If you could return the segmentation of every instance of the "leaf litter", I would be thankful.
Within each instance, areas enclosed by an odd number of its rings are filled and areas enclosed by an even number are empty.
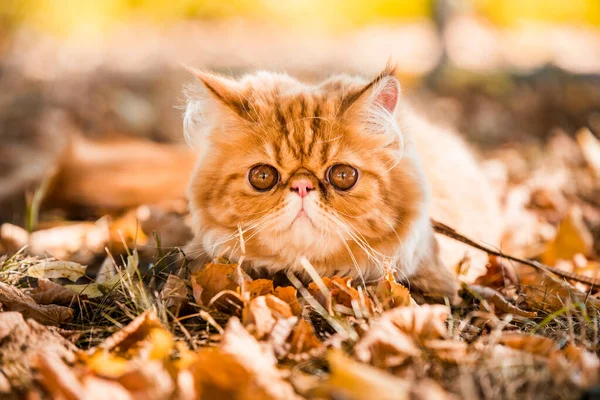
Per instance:
[[[492,256],[486,272],[474,282],[463,282],[460,303],[450,305],[417,303],[409,291],[390,274],[367,288],[344,277],[322,278],[302,286],[290,276],[289,282],[252,278],[238,265],[221,258],[195,271],[190,271],[177,248],[160,248],[160,237],[149,247],[151,230],[139,235],[131,216],[135,210],[112,223],[118,228],[106,229],[105,221],[62,229],[80,243],[82,237],[97,238],[81,252],[71,245],[60,251],[60,242],[54,247],[60,258],[43,256],[37,249],[50,237],[45,227],[31,234],[3,224],[1,245],[14,255],[0,258],[0,395],[80,399],[111,398],[122,399],[243,399],[346,398],[350,399],[575,398],[600,384],[598,288]],[[593,277],[600,275],[597,257],[600,221],[588,193],[598,193],[597,181],[575,178],[597,173],[598,147],[595,138],[582,130],[570,145],[581,146],[581,163],[570,164],[566,171],[572,179],[554,180],[534,172],[529,182],[518,180],[508,184],[504,200],[513,202],[508,217],[530,222],[536,239],[518,243],[522,236],[506,233],[507,252],[520,250],[556,268]],[[540,160],[545,172],[552,157]],[[33,246],[33,252],[19,249],[22,243]],[[90,266],[100,259],[101,267],[94,272]]]

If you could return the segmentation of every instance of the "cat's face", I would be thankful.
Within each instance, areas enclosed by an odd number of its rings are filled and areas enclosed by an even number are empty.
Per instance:
[[[408,230],[424,201],[421,179],[410,144],[404,143],[394,116],[399,90],[396,78],[387,72],[371,83],[348,77],[337,77],[316,86],[305,85],[285,75],[259,73],[235,82],[203,73],[199,76],[206,87],[205,91],[191,96],[186,113],[186,133],[200,136],[201,157],[189,188],[191,209],[195,219],[197,240],[212,257],[230,249],[238,258],[243,252],[248,260],[276,268],[290,268],[302,255],[318,265],[345,263],[361,255],[352,253],[382,252],[389,257]]]

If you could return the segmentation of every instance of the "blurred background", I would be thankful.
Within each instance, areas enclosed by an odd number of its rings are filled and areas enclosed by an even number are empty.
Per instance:
[[[432,120],[458,128],[479,153],[506,204],[535,201],[535,190],[512,201],[507,187],[531,180],[532,171],[544,165],[543,187],[554,186],[562,197],[586,192],[584,215],[592,228],[600,230],[596,186],[569,188],[574,175],[562,176],[546,172],[560,160],[577,163],[582,157],[574,138],[586,128],[586,138],[600,135],[600,0],[265,0],[94,0],[1,0],[0,5],[0,220],[33,229],[31,214],[44,205],[39,190],[47,176],[64,162],[64,152],[72,135],[94,138],[144,137],[156,142],[182,143],[181,110],[183,85],[192,79],[182,68],[183,64],[234,75],[257,69],[284,71],[312,81],[339,72],[374,75],[390,60],[396,61],[405,97]],[[63,211],[63,218],[90,219],[99,215]],[[536,200],[556,205],[562,201],[546,194]],[[561,218],[544,216],[553,224]],[[116,178],[105,173],[107,181]]]

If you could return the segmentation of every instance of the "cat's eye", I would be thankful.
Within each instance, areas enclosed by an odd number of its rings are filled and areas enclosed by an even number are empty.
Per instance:
[[[343,164],[336,164],[329,168],[327,175],[327,179],[332,186],[337,189],[343,191],[348,190],[353,187],[356,183],[358,179],[358,171],[353,167],[349,165]]]
[[[248,180],[252,187],[258,191],[267,191],[274,187],[279,180],[279,174],[277,170],[272,166],[265,164],[260,164],[262,165],[257,165],[251,168],[248,174]]]

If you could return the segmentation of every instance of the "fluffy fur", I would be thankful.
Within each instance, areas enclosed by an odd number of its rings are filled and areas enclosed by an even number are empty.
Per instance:
[[[436,168],[444,169],[445,149],[434,155],[437,143],[428,142],[430,128],[426,132],[410,131],[414,117],[399,104],[400,87],[392,69],[388,68],[372,81],[346,76],[337,76],[317,85],[304,84],[286,75],[261,72],[233,80],[202,72],[196,72],[203,86],[190,91],[184,122],[186,136],[202,149],[188,191],[195,235],[190,257],[203,259],[224,255],[236,260],[242,258],[250,268],[265,268],[270,272],[288,269],[300,274],[304,272],[299,260],[304,255],[322,276],[349,275],[366,282],[378,279],[390,268],[400,278],[432,295],[452,296],[456,290],[456,279],[440,259],[437,243],[430,224],[431,210],[441,208],[431,204],[431,192],[420,157],[421,152],[436,159]],[[269,164],[278,170],[281,180],[268,192],[255,191],[248,181],[247,172],[256,164]],[[336,190],[326,179],[327,168],[336,164],[348,164],[357,169],[360,174],[356,185],[347,191]],[[453,197],[449,182],[465,177],[470,185],[485,184],[479,172],[463,174],[459,172],[442,185],[444,194]],[[469,163],[473,160],[462,144],[447,132],[446,145],[460,153],[452,156]],[[290,188],[299,179],[308,180],[315,188],[304,199]],[[445,204],[452,206],[461,200],[453,199]],[[468,168],[478,170],[474,162]]]

